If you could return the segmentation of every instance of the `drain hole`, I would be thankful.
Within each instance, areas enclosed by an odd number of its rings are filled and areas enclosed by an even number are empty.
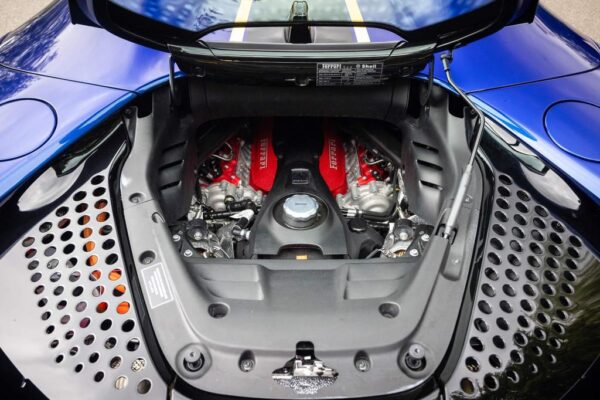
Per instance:
[[[229,306],[223,303],[213,303],[208,308],[208,312],[210,316],[216,319],[220,319],[225,317],[229,311]],[[394,318],[398,316],[399,312],[399,305],[392,303],[384,303],[379,306],[379,310],[380,314],[386,318]]]
[[[512,179],[508,176],[503,174],[498,176],[500,177],[498,178],[501,183],[508,186],[512,185]]]
[[[30,249],[25,253],[25,257],[29,259],[35,256],[37,252],[37,250],[35,249]]]
[[[48,244],[52,242],[54,238],[54,235],[50,234],[46,234],[42,239],[42,243],[44,244]]]
[[[514,350],[510,352],[510,357],[512,361],[516,364],[521,364],[524,362],[524,358],[521,352],[517,350]]]
[[[146,265],[150,264],[155,261],[156,256],[154,252],[152,251],[145,251],[140,255],[139,259],[141,263]]]
[[[539,229],[545,229],[546,227],[546,223],[541,219],[537,217],[534,217],[533,220],[533,225]]]
[[[529,208],[524,204],[520,202],[517,202],[515,206],[518,211],[525,214],[529,212]]]
[[[501,196],[506,197],[510,197],[511,193],[509,189],[503,186],[499,186],[501,187],[498,187],[498,192]]]
[[[536,206],[535,208],[535,212],[540,216],[546,218],[544,217],[548,217],[549,213],[548,212],[544,207],[540,206]]]
[[[31,270],[35,270],[39,265],[39,261],[35,260],[32,260],[28,265],[28,269]]]
[[[50,246],[44,251],[44,255],[48,257],[49,257],[55,254],[56,250],[56,247],[52,246]]]
[[[527,344],[528,340],[526,335],[521,332],[516,332],[513,336],[514,343],[521,347],[525,346]]]
[[[499,239],[495,238],[494,238],[490,240],[490,243],[494,249],[498,250],[502,250],[504,247],[502,243]]]
[[[101,285],[98,286],[97,286],[92,290],[92,294],[94,297],[98,297],[104,294],[105,290],[105,287]]]
[[[508,370],[506,373],[507,378],[513,383],[518,383],[520,379],[518,373],[513,370]]]
[[[521,228],[517,227],[513,227],[511,231],[514,236],[519,239],[524,239],[525,237],[525,233]],[[522,224],[520,225],[525,225],[526,223],[526,222]],[[516,220],[516,217],[515,218]]]
[[[509,203],[504,199],[502,198],[498,198],[496,201],[497,206],[505,210],[508,210],[510,207]]]
[[[533,239],[537,241],[544,241],[545,239],[545,238],[541,232],[536,229],[533,229],[531,233]]]
[[[99,280],[101,278],[102,272],[99,270],[93,270],[89,275],[89,280],[94,282],[95,281]]]
[[[524,328],[528,328],[530,324],[529,323],[528,319],[525,316],[521,315],[517,318],[517,321],[520,326]]]
[[[468,378],[463,378],[460,383],[461,390],[467,395],[471,395],[475,393],[475,386],[472,380]]]
[[[98,257],[96,255],[92,255],[86,260],[86,264],[89,266],[95,266],[98,261]]]
[[[521,262],[517,256],[513,254],[509,254],[507,258],[510,264],[514,266],[521,266]]]

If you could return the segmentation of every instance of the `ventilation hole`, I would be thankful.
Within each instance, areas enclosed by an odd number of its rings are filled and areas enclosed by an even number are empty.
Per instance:
[[[50,334],[54,332],[55,328],[53,325],[51,325],[46,328],[46,334]]]
[[[545,239],[544,235],[539,231],[536,229],[535,229],[531,231],[531,235],[534,240],[539,241],[544,241]]]
[[[562,238],[556,233],[555,232],[551,232],[549,235],[550,240],[557,244],[562,244],[563,242]]]
[[[526,299],[522,299],[520,303],[522,309],[527,312],[532,312],[534,308],[532,302]]]
[[[96,307],[96,311],[99,313],[104,313],[108,308],[108,303],[106,302],[100,302]]]
[[[108,256],[107,256],[106,260],[106,264],[110,265],[114,265],[118,260],[118,255],[113,253]]]
[[[100,188],[96,188],[92,193],[95,197],[99,197],[103,195],[106,191],[106,189],[102,187],[98,187]]]
[[[98,371],[94,376],[94,381],[97,382],[101,382],[103,380],[104,376],[104,372],[100,371]]]
[[[55,359],[55,361],[58,365],[60,363],[64,360],[64,356],[63,354],[59,354]]]
[[[500,174],[498,180],[503,184],[509,186],[513,184],[512,180],[509,176],[502,174]]]
[[[520,212],[525,214],[529,212],[529,208],[523,203],[521,202],[517,202],[515,205],[516,209]]]
[[[478,306],[479,310],[485,314],[489,314],[488,315],[492,313],[492,309],[490,305],[487,301],[486,301],[483,300],[478,302]]]
[[[478,361],[475,358],[471,357],[467,357],[465,361],[466,366],[469,371],[474,372],[478,372],[480,369],[480,365]]]
[[[490,252],[492,253],[488,253],[487,258],[489,262],[495,265],[499,265],[501,262],[500,258],[499,257],[496,253]]]
[[[556,313],[557,317],[562,320],[565,321],[569,318],[569,314],[564,310],[557,310]]]
[[[102,227],[101,227],[99,231],[100,235],[103,236],[109,235],[112,231],[112,227],[110,225],[106,225]]]
[[[93,255],[87,258],[86,263],[88,266],[95,266],[98,261],[98,257],[95,255]]]
[[[109,337],[105,342],[104,347],[107,349],[111,349],[115,347],[117,343],[117,339],[114,337]]]
[[[102,321],[100,325],[101,330],[105,331],[109,330],[112,326],[112,320],[110,319],[106,319]]]
[[[82,230],[80,236],[85,239],[86,238],[90,237],[92,235],[93,231],[91,228],[86,228]]]
[[[64,291],[64,287],[62,286],[58,286],[54,289],[53,294],[57,296],[61,295]]]
[[[564,278],[568,281],[571,282],[575,282],[576,278],[576,276],[570,271],[565,271],[563,274]]]
[[[52,246],[51,246],[46,249],[45,248],[44,255],[48,257],[49,257],[53,256],[56,252],[56,247]]]
[[[130,307],[130,303],[126,302],[122,302],[118,304],[117,309],[117,313],[122,315],[127,313],[129,311]]]
[[[484,378],[484,384],[487,389],[491,391],[495,391],[499,388],[499,384],[498,380],[494,375],[490,374],[486,374]]]
[[[103,182],[104,180],[104,176],[100,175],[97,175],[93,177],[90,182],[94,185],[97,185]]]
[[[543,355],[543,351],[542,350],[539,346],[532,346],[531,349],[532,353],[536,356],[539,357]]]
[[[528,342],[527,336],[521,332],[516,332],[513,336],[514,343],[519,346],[522,347],[526,346]]]
[[[498,224],[494,224],[492,227],[492,229],[497,235],[502,236],[506,235],[506,230],[502,226]]]
[[[552,327],[555,332],[560,335],[564,335],[566,331],[564,326],[563,325],[556,322],[552,324]]]
[[[121,278],[122,272],[120,269],[113,269],[109,274],[109,280],[114,281],[115,281]]]
[[[565,265],[569,268],[573,270],[576,270],[578,267],[577,263],[573,260],[572,259],[568,259],[565,261]]]
[[[560,302],[562,306],[566,307],[570,307],[572,306],[572,302],[571,301],[568,297],[564,296],[559,296],[559,302]]]
[[[67,268],[71,268],[77,265],[78,260],[74,257],[67,260],[65,264]]]
[[[48,299],[47,298],[44,298],[40,299],[38,303],[38,307],[43,307],[48,303]]]
[[[126,332],[130,332],[134,329],[135,325],[134,321],[130,319],[127,319],[122,325],[122,331],[128,333]]]
[[[555,295],[556,293],[556,292],[555,288],[551,285],[547,284],[543,284],[542,286],[542,290],[546,295],[551,296]]]
[[[88,241],[83,245],[83,249],[85,252],[89,252],[93,251],[95,247],[95,243],[92,241]]]
[[[47,320],[51,317],[51,313],[50,311],[46,311],[41,315],[41,319],[45,321],[46,320]]]
[[[510,242],[510,247],[513,251],[518,252],[522,252],[522,246],[518,241],[514,240],[513,240],[511,241]]]
[[[476,351],[481,352],[484,350],[484,346],[480,339],[476,337],[472,337],[469,342],[472,349]]]
[[[537,257],[533,256],[529,256],[527,259],[529,265],[535,268],[540,268],[541,266],[541,262]]]
[[[534,242],[530,244],[530,249],[533,253],[537,255],[541,255],[543,252],[543,251],[542,247],[538,244]]]
[[[102,245],[102,248],[105,250],[109,250],[113,248],[115,244],[115,241],[111,239],[107,239]]]
[[[523,287],[523,290],[526,295],[531,297],[535,297],[537,295],[537,291],[536,290],[533,286],[529,284],[525,284]]]
[[[513,219],[514,219],[515,222],[520,225],[523,226],[527,225],[528,222],[527,219],[520,214],[516,214]],[[514,235],[520,238],[522,238],[524,237],[524,233],[523,236],[520,236]]]
[[[549,310],[551,310],[553,307],[553,305],[551,301],[546,298],[541,298],[540,301],[541,306],[546,309]]]
[[[106,200],[102,199],[96,202],[94,206],[97,209],[102,209],[106,207],[108,203]]]
[[[102,274],[100,270],[93,270],[89,275],[89,280],[92,281],[96,281],[100,279]]]
[[[521,315],[517,318],[517,320],[518,324],[523,328],[529,328],[530,324],[528,319],[525,316]]]
[[[494,288],[490,285],[486,283],[484,284],[483,284],[481,288],[484,294],[485,294],[489,297],[494,297],[496,293],[495,292]]]
[[[506,313],[512,313],[513,311],[513,309],[511,305],[507,301],[503,300],[499,303],[501,309]]]
[[[503,318],[498,318],[496,321],[497,325],[500,329],[505,331],[509,330],[509,326],[510,327],[507,321]]]
[[[75,308],[77,312],[84,312],[87,307],[87,303],[84,301],[78,302]]]
[[[548,342],[554,349],[560,349],[562,345],[561,341],[556,338],[552,337],[554,338],[550,338]]]
[[[64,206],[59,208],[58,208],[55,214],[58,217],[62,217],[68,213],[69,209],[69,208]]]
[[[505,274],[508,279],[515,282],[518,281],[519,278],[517,273],[512,269],[506,269]]]
[[[537,327],[533,329],[533,334],[538,340],[542,341],[546,340],[547,336],[545,331],[542,329],[538,327]]]
[[[66,332],[65,337],[66,340],[69,340],[74,337],[75,333],[73,330],[70,330]]]
[[[535,271],[528,269],[525,273],[526,278],[531,281],[534,282],[540,281],[539,280],[539,276]]]
[[[489,330],[489,326],[487,324],[483,319],[479,318],[476,318],[474,322],[475,328],[480,332],[484,333],[488,331]]]
[[[110,361],[109,366],[110,364],[110,368],[115,369],[119,368],[121,366],[122,362],[122,358],[119,356],[114,356]]]
[[[59,345],[59,341],[56,339],[55,339],[50,342],[50,346],[51,348],[55,348]]]
[[[509,254],[507,258],[510,264],[514,266],[521,266],[521,262],[519,258],[515,255],[513,254]]]
[[[45,233],[49,231],[52,227],[52,223],[48,222],[45,222],[40,225],[39,230],[41,233]]]
[[[536,316],[536,318],[541,324],[546,325],[550,322],[550,319],[548,315],[542,312],[539,312]]]
[[[580,258],[580,254],[578,250],[572,247],[570,247],[567,249],[567,253],[568,253],[570,257],[577,259]]]
[[[62,300],[57,303],[57,308],[58,310],[62,310],[67,307],[67,302],[66,300]]]
[[[493,354],[489,356],[489,362],[492,367],[497,369],[501,368],[502,364],[500,359],[497,355]]]
[[[83,370],[84,366],[82,363],[78,363],[80,364],[77,364],[75,368],[74,367],[74,371],[77,373],[79,373]]]
[[[40,285],[38,286],[34,289],[34,293],[38,295],[42,293],[43,293],[44,289],[45,289],[44,285]]]
[[[54,272],[50,277],[50,281],[54,283],[55,282],[59,281],[61,277],[61,273],[59,272]]]
[[[32,282],[37,282],[41,279],[42,275],[41,273],[37,272],[33,274],[30,279],[31,279]]]
[[[26,251],[25,256],[25,257],[29,259],[35,256],[37,252],[37,250],[35,249],[30,249]]]
[[[517,196],[521,201],[525,202],[529,202],[531,199],[530,195],[524,191],[522,190],[518,190],[517,192]]]
[[[507,215],[503,212],[498,210],[499,211],[496,211],[494,215],[495,215],[496,219],[497,219],[501,222],[505,223],[508,222],[509,219]]]
[[[537,217],[534,217],[532,221],[534,226],[538,228],[539,229],[545,229],[546,227],[546,223],[541,219]]]
[[[137,338],[133,338],[129,340],[126,346],[127,350],[131,352],[132,352],[136,351],[139,348],[140,344],[140,340]]]
[[[560,257],[562,256],[562,252],[561,249],[554,245],[549,245],[548,248],[549,253],[555,257]]]
[[[88,334],[84,339],[84,341],[83,341],[85,345],[91,345],[95,340],[95,336],[92,334]],[[90,359],[91,363],[92,362],[91,360],[91,356]],[[95,354],[97,354],[96,352]]]
[[[554,283],[558,281],[558,277],[554,272],[550,270],[546,270],[544,273],[544,277],[549,281]]]
[[[30,270],[35,270],[39,265],[39,261],[35,260],[34,260],[30,262],[29,263],[27,268]]]
[[[88,208],[88,204],[86,203],[81,203],[75,208],[76,212],[81,213],[87,210]]]
[[[80,321],[79,327],[80,326],[82,328],[86,328],[90,325],[91,321],[90,318],[86,317]]]
[[[73,200],[77,201],[78,202],[82,200],[86,197],[87,193],[84,191],[79,191],[73,196]]]
[[[152,383],[151,385],[151,381],[147,379],[144,379],[138,383],[137,388],[136,388],[138,393],[143,395],[148,393],[151,389]]]
[[[105,287],[101,285],[97,285],[92,291],[92,295],[95,297],[98,297],[104,294],[105,290]]]
[[[99,353],[95,352],[89,356],[89,362],[93,364],[94,363],[95,363],[99,360],[100,356]]]
[[[57,224],[57,225],[59,229],[63,229],[69,226],[71,221],[67,218],[63,218],[65,219],[61,219]]]
[[[54,238],[54,235],[50,234],[47,234],[43,236],[42,240],[41,240],[43,244],[48,244],[52,242]]]
[[[108,220],[110,216],[111,215],[107,212],[103,212],[99,214],[98,214],[96,218],[97,221],[100,222],[104,222]]]
[[[580,239],[575,236],[570,236],[569,241],[574,247],[581,248],[583,245]]]
[[[490,241],[491,246],[495,249],[497,250],[501,250],[505,247],[504,246],[500,240],[496,238],[492,238]],[[488,257],[489,259],[489,254]]]
[[[116,286],[115,287],[113,290],[113,296],[118,297],[122,296],[126,291],[126,289],[125,285],[121,284],[120,284]]]
[[[503,186],[499,186],[501,187],[498,187],[498,192],[501,196],[506,197],[510,197],[511,193],[511,191],[507,188]]]
[[[567,283],[563,283],[561,286],[561,288],[565,293],[570,295],[574,294],[575,290],[573,286]]]
[[[74,288],[72,292],[73,296],[77,297],[81,295],[83,293],[84,289],[82,286],[78,286]]]
[[[511,229],[512,235],[519,239],[524,239],[525,237],[525,233],[521,228],[517,227],[514,227]]]
[[[78,220],[78,224],[83,226],[84,225],[88,224],[90,220],[90,217],[87,215],[82,215]]]
[[[509,203],[504,199],[502,198],[498,198],[496,201],[497,206],[501,208],[501,209],[508,210],[510,207]]]
[[[71,254],[75,249],[75,246],[72,244],[67,244],[63,249],[63,253],[69,255],[67,254]]]
[[[487,267],[484,272],[487,278],[493,281],[497,281],[499,278],[497,273],[494,269]]]

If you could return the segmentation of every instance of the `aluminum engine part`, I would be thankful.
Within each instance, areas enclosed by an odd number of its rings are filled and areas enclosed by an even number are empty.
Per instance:
[[[357,209],[364,211],[383,215],[387,215],[392,212],[394,205],[394,190],[392,185],[388,183],[380,181],[372,181],[365,185],[360,186],[356,184],[349,185],[349,192],[344,195],[338,195],[336,199],[340,208]]]
[[[225,198],[232,198],[236,201],[246,200],[250,200],[258,206],[261,205],[263,198],[263,193],[260,191],[256,191],[248,186],[241,185],[237,186],[227,181],[222,181],[222,182],[211,184],[206,187],[202,188],[202,203],[216,211],[226,211]]]
[[[400,220],[390,226],[390,230],[383,244],[381,253],[383,257],[393,258],[404,255],[413,242],[415,237],[415,232],[409,220]]]

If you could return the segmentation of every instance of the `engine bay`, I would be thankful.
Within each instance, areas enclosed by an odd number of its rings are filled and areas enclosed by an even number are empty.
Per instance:
[[[236,123],[233,127],[223,128],[223,141],[205,157],[200,159],[194,171],[194,195],[186,218],[171,227],[174,241],[183,257],[238,259],[264,259],[271,258],[300,260],[323,259],[358,259],[412,257],[422,254],[432,232],[433,226],[411,210],[402,176],[401,166],[394,162],[376,145],[365,138],[350,132],[334,120],[301,118],[288,120],[266,118]]]

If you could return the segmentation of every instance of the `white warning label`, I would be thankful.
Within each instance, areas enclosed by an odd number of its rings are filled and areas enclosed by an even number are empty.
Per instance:
[[[159,263],[142,270],[142,280],[144,284],[150,305],[151,309],[153,309],[169,302],[173,300],[173,296],[162,264]]]
[[[378,85],[382,83],[383,63],[363,63],[343,62],[341,63],[318,63],[316,73],[317,77],[316,86],[367,86]]]

